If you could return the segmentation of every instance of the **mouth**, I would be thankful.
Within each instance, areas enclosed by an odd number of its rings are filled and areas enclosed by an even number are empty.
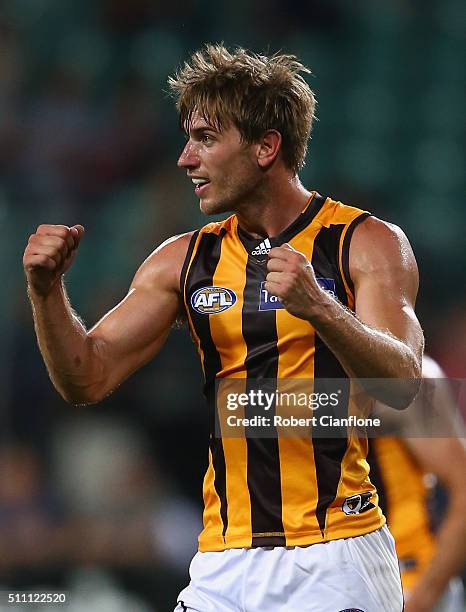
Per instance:
[[[196,196],[201,197],[204,193],[210,183],[211,182],[207,179],[203,177],[191,177],[191,179],[194,185],[195,185],[195,189],[194,189]]]

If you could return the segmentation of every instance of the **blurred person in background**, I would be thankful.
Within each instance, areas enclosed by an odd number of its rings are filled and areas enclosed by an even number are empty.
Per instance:
[[[303,165],[315,107],[314,95],[300,73],[309,71],[292,56],[278,55],[268,57],[208,44],[170,80],[187,140],[177,164],[189,174],[204,214],[235,213],[227,219],[166,241],[140,267],[125,299],[88,331],[72,310],[62,279],[73,261],[84,232],[83,226],[41,225],[30,238],[23,257],[38,342],[53,383],[66,400],[80,405],[100,401],[159,351],[176,319],[186,316],[203,364],[211,427],[208,471],[204,482],[204,529],[199,538],[199,550],[191,565],[191,584],[180,594],[177,610],[237,610],[240,605],[252,610],[304,609],[325,612],[357,607],[365,612],[402,611],[403,603],[396,554],[364,462],[368,441],[351,436],[344,439],[237,439],[219,438],[215,430],[215,382],[217,378],[390,378],[398,381],[399,394],[390,400],[395,408],[405,408],[417,391],[424,337],[413,310],[418,286],[417,267],[409,243],[400,229],[303,187],[297,175]],[[363,509],[345,512],[346,503],[353,495],[365,496]]]
[[[125,420],[114,415],[90,414],[81,416],[68,419],[55,429],[53,438],[54,478],[55,486],[66,509],[72,542],[70,549],[81,562],[127,566],[161,565],[182,575],[189,560],[195,551],[195,541],[199,528],[198,514],[187,498],[173,490],[161,470],[148,451],[148,441],[141,432]]]
[[[400,415],[390,415],[392,425],[397,431],[397,437],[379,437],[371,439],[368,460],[371,468],[370,477],[377,489],[381,506],[387,518],[387,523],[395,539],[406,603],[404,612],[463,612],[465,603],[462,582],[460,576],[466,561],[466,449],[464,443],[464,425],[456,407],[444,373],[433,359],[423,356],[423,382],[421,390],[412,407]],[[435,477],[447,494],[447,507],[438,521],[439,508],[435,508],[433,486],[428,487],[429,475]],[[447,431],[434,430],[429,437],[421,437],[432,422],[432,417],[440,419]],[[388,416],[383,408],[377,404],[375,411]]]
[[[25,444],[10,443],[0,448],[0,546],[2,550],[0,557],[0,570],[10,577],[13,569],[28,567],[38,572],[49,562],[54,561],[63,551],[64,545],[62,529],[64,524],[63,508],[57,496],[45,485],[44,468],[33,450]]]

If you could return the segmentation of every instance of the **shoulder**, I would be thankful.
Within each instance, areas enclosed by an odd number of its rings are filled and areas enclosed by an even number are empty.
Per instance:
[[[341,225],[350,227],[358,224],[370,214],[369,212],[362,209],[342,202],[331,197],[324,197],[315,192],[323,200],[323,204],[317,214],[316,217],[317,222],[324,226],[328,227],[331,225]]]
[[[184,264],[202,236],[208,234],[221,236],[225,232],[230,232],[237,217],[233,215],[222,221],[209,223],[199,229],[190,231],[167,239],[152,252],[141,265],[136,274],[132,286],[143,284],[147,286],[154,285],[180,292],[180,280]]]
[[[414,304],[419,286],[419,273],[415,257],[410,244],[404,232],[397,226],[372,216],[367,218],[355,228],[349,249],[349,274],[356,290],[364,283],[385,292],[386,297],[403,296]]]
[[[410,244],[403,230],[398,226],[380,219],[370,214],[359,223],[354,232],[354,239],[363,245],[366,243],[371,246],[377,245],[378,247],[383,249],[384,247],[391,248],[395,247],[399,248],[404,244]]]
[[[166,240],[155,249],[144,261],[139,268],[133,281],[132,286],[136,286],[142,284],[147,286],[156,285],[176,291],[179,289],[179,281],[182,269],[190,247],[196,236],[199,230],[194,230],[178,235],[174,236]]]
[[[387,222],[372,216],[368,216],[355,227],[350,246],[350,267],[361,272],[370,272],[383,267],[410,269],[417,269],[413,251],[408,239],[402,229],[396,225]]]
[[[166,240],[153,251],[145,261],[143,265],[156,261],[169,261],[171,265],[175,265],[180,262],[182,264],[187,253],[190,244],[198,231],[198,229],[178,235],[174,236]]]

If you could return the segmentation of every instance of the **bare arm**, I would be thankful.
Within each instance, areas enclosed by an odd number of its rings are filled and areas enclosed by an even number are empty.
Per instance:
[[[24,256],[24,261],[36,332],[40,349],[53,383],[63,397],[73,403],[89,403],[98,401],[107,395],[134,371],[151,359],[161,347],[178,313],[180,304],[179,285],[179,276],[190,238],[189,233],[162,244],[143,264],[135,276],[127,296],[88,332],[72,309],[62,283],[64,255],[70,257],[66,249],[70,242],[67,233],[71,229],[64,226],[41,226],[43,233],[30,240]],[[58,256],[51,249],[48,256],[43,255],[45,249],[60,248],[62,255]],[[71,259],[75,257],[76,243]]]
[[[444,373],[438,364],[428,356],[423,357],[423,384],[430,388],[425,399],[421,393],[416,400],[412,414],[407,413],[408,418],[404,424],[403,430],[407,436],[410,431],[421,432],[426,419],[425,401],[433,404],[427,406],[427,415],[431,409],[438,415],[445,430],[451,432],[448,437],[423,437],[405,438],[406,443],[418,463],[425,472],[434,474],[447,491],[448,503],[446,513],[436,534],[436,543],[434,555],[415,585],[406,604],[406,612],[432,612],[451,578],[462,573],[466,559],[466,519],[464,513],[466,505],[466,450],[464,436],[464,424],[457,419],[457,407]]]
[[[448,494],[448,506],[446,514],[436,535],[436,546],[434,556],[414,587],[406,604],[406,612],[431,612],[435,609],[435,605],[452,577],[461,573],[466,561],[466,522],[464,513],[466,505],[466,450],[462,440],[457,438],[411,438],[405,440],[414,455],[425,471],[435,474],[446,489]]]
[[[319,335],[336,356],[346,371],[350,376],[360,378],[401,379],[401,385],[383,389],[378,397],[376,388],[371,390],[379,399],[394,407],[403,408],[409,404],[418,390],[421,373],[421,359],[423,348],[423,334],[414,312],[414,307],[418,286],[418,275],[416,263],[409,243],[401,230],[370,216],[355,229],[350,248],[350,273],[355,287],[355,315],[318,286],[312,267],[303,254],[295,251],[287,244],[270,251],[268,267],[267,288],[281,299],[289,312],[312,323]]]

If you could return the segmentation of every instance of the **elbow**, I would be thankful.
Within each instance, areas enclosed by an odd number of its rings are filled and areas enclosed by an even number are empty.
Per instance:
[[[52,377],[55,387],[65,401],[70,404],[80,406],[95,404],[103,400],[109,394],[109,375],[101,359],[90,359],[80,365],[79,369],[72,372],[61,373],[61,375]]]
[[[392,407],[398,410],[404,410],[408,408],[415,399],[420,389],[422,378],[422,368],[420,362],[413,356],[413,358],[399,374],[396,384],[393,389],[391,400],[388,404]]]
[[[84,385],[76,385],[64,387],[60,387],[56,386],[57,390],[66,403],[77,406],[84,406],[98,403],[104,399],[108,394],[103,385],[99,383],[100,384]]]
[[[97,395],[87,393],[83,393],[74,391],[70,391],[58,390],[61,396],[65,402],[71,405],[79,407],[98,403],[104,396],[101,397]]]
[[[382,402],[386,405],[397,410],[405,410],[410,406],[415,399],[420,389],[422,378],[421,367],[413,354],[413,358],[400,366],[391,376],[380,381],[381,383],[376,399]]]
[[[397,381],[396,389],[391,394],[390,401],[385,402],[392,408],[399,410],[405,410],[410,406],[416,397],[419,391],[421,382],[420,378],[408,378],[406,379],[401,379]]]

